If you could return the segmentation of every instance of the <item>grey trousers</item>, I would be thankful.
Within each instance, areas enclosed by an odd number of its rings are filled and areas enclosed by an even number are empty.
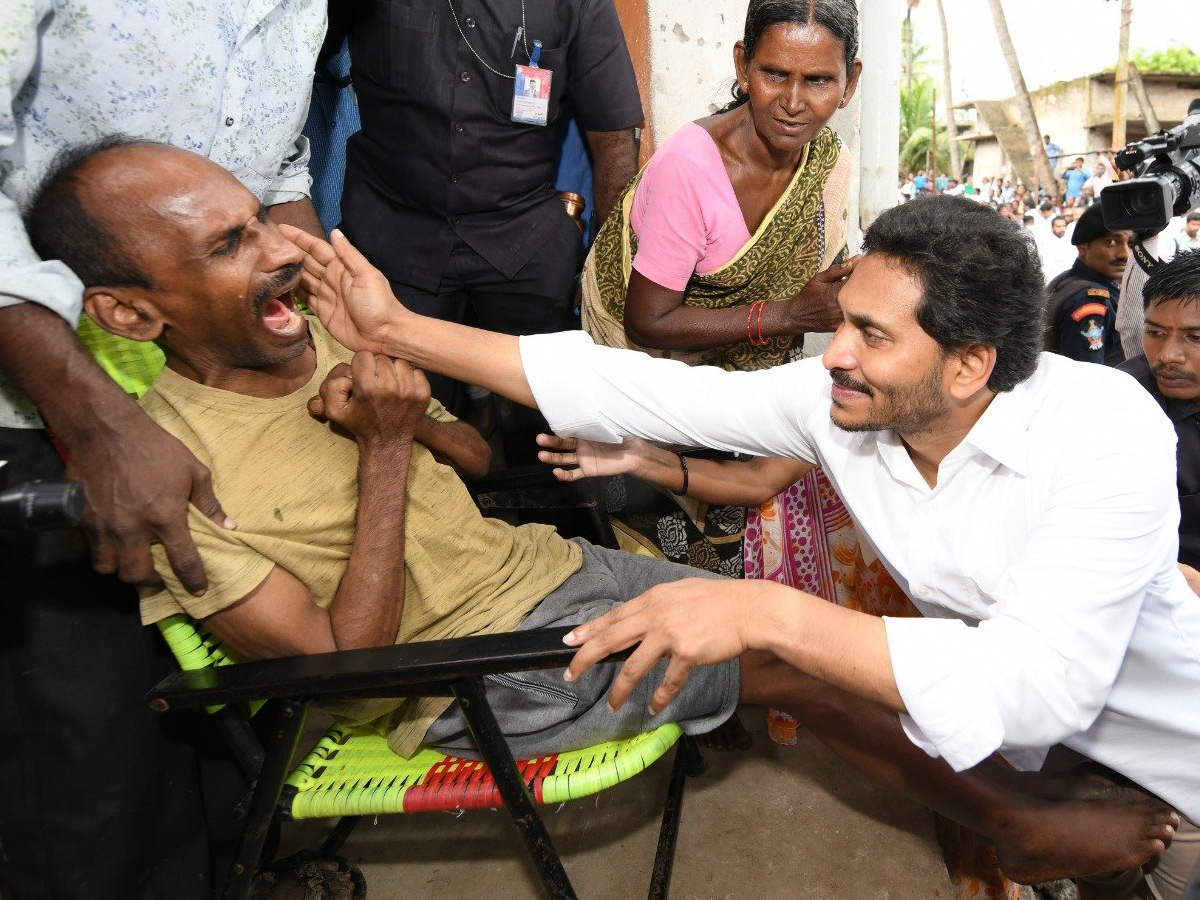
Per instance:
[[[705,733],[732,715],[739,697],[739,669],[737,660],[695,669],[674,701],[656,717],[649,714],[648,703],[666,668],[663,660],[642,680],[623,707],[615,713],[607,709],[606,698],[621,662],[598,663],[574,683],[564,682],[562,668],[486,677],[487,695],[514,756],[524,758],[577,749],[632,736],[675,721],[689,734]],[[598,547],[578,539],[584,555],[582,568],[543,600],[519,627],[523,630],[580,624],[642,594],[656,584],[691,577],[721,577],[686,566]],[[478,756],[458,706],[452,706],[428,729],[424,742],[445,752],[463,756]]]

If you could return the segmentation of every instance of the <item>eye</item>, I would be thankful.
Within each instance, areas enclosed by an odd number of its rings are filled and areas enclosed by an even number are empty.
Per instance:
[[[1186,341],[1190,344],[1200,346],[1200,334],[1194,333],[1189,333],[1186,337]]]
[[[870,346],[880,346],[886,343],[888,339],[886,335],[872,328],[867,328],[862,330],[862,334],[865,342]]]
[[[1163,331],[1148,327],[1144,329],[1144,337],[1154,340],[1162,340],[1165,335]]]
[[[806,80],[811,84],[821,86],[832,83],[834,79],[830,76],[826,75],[814,75],[808,77]]]
[[[235,255],[241,244],[241,236],[230,239],[214,250],[212,255],[222,257],[227,257]]]

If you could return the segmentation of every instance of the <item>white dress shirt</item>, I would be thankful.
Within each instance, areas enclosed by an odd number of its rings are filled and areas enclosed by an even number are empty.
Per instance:
[[[611,442],[626,436],[820,462],[874,550],[926,619],[885,619],[893,671],[908,713],[901,718],[913,742],[962,771],[996,751],[1039,751],[1015,756],[1018,764],[1036,764],[1044,749],[1060,741],[1126,775],[1195,819],[1200,813],[1200,603],[1176,568],[1178,512],[1173,426],[1138,382],[1121,372],[1042,353],[1037,373],[1012,391],[997,396],[960,445],[943,459],[935,488],[926,485],[895,432],[844,432],[830,420],[829,376],[817,359],[756,372],[724,372],[596,346],[582,332],[521,338],[524,369],[541,410],[557,433]]]
[[[57,151],[117,133],[166,142],[201,153],[227,168],[267,205],[301,199],[309,194],[307,141],[300,136],[308,105],[316,55],[325,32],[325,0],[223,0],[197,3],[190,0],[1,0],[0,5],[0,307],[32,301],[49,307],[74,325],[80,313],[82,285],[61,262],[40,260],[31,248],[19,215]],[[39,424],[35,412],[0,375],[0,427],[31,427]]]

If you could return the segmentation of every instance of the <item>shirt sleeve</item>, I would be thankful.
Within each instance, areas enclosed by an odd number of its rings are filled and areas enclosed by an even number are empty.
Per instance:
[[[668,443],[758,455],[791,457],[816,462],[816,450],[807,425],[810,416],[828,416],[828,377],[819,359],[805,360],[755,372],[732,372],[714,367],[691,367],[679,361],[656,358],[642,352],[597,346],[583,331],[521,337],[519,347],[526,376],[539,408],[555,432],[613,444],[628,435]]]
[[[297,201],[311,196],[312,178],[308,167],[311,155],[309,139],[301,133],[296,139],[291,153],[282,161],[279,171],[268,187],[263,200],[265,206]]]
[[[73,326],[77,323],[81,308],[83,286],[77,277],[60,261],[42,261],[33,250],[23,224],[19,208],[12,197],[0,189],[0,307],[27,302],[39,303],[57,313]],[[44,19],[52,13],[51,4],[45,0],[33,2],[4,3],[0,8],[0,151],[11,147],[16,140],[17,126],[14,110],[15,99],[38,61],[38,31]]]
[[[643,113],[636,79],[622,29],[612,0],[583,0],[579,24],[574,34],[569,65],[569,91],[580,127],[588,131],[615,131],[634,127],[643,120]]]
[[[1091,295],[1087,289],[1082,289],[1063,301],[1057,313],[1058,352],[1069,358],[1084,362],[1103,363],[1105,356],[1105,328],[1109,310],[1110,296]]]
[[[196,620],[201,620],[233,605],[248,595],[266,579],[276,563],[244,543],[236,531],[219,527],[193,505],[188,508],[188,524],[191,535],[197,546],[208,578],[209,588],[201,597],[194,596],[184,587],[171,568],[163,547],[159,543],[151,546],[156,571],[164,582],[163,590],[142,598],[142,621],[147,624],[176,612],[184,612]]]
[[[708,233],[701,185],[706,179],[691,160],[676,154],[671,154],[648,166],[636,188],[633,203],[637,221],[638,247],[631,266],[649,280],[670,290],[683,291],[706,252]]]
[[[913,741],[960,771],[1005,748],[1045,748],[1088,729],[1105,706],[1123,664],[1148,590],[1167,590],[1159,579],[1173,574],[1178,506],[1174,480],[1174,430],[1147,395],[1126,404],[1127,397],[1115,397],[1112,408],[1128,413],[1121,431],[1107,430],[1079,454],[1060,453],[1054,471],[1045,475],[1049,489],[1044,508],[1021,554],[1005,567],[987,593],[992,601],[987,618],[975,625],[958,619],[885,619],[893,672],[908,713],[905,726]],[[1111,396],[1142,390],[1132,379],[1111,389]]]

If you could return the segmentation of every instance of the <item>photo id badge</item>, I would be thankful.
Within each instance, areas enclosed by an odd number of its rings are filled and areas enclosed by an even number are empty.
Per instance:
[[[535,65],[516,65],[514,91],[511,120],[515,122],[543,126],[547,125],[549,100],[551,88],[552,70],[539,68]]]

